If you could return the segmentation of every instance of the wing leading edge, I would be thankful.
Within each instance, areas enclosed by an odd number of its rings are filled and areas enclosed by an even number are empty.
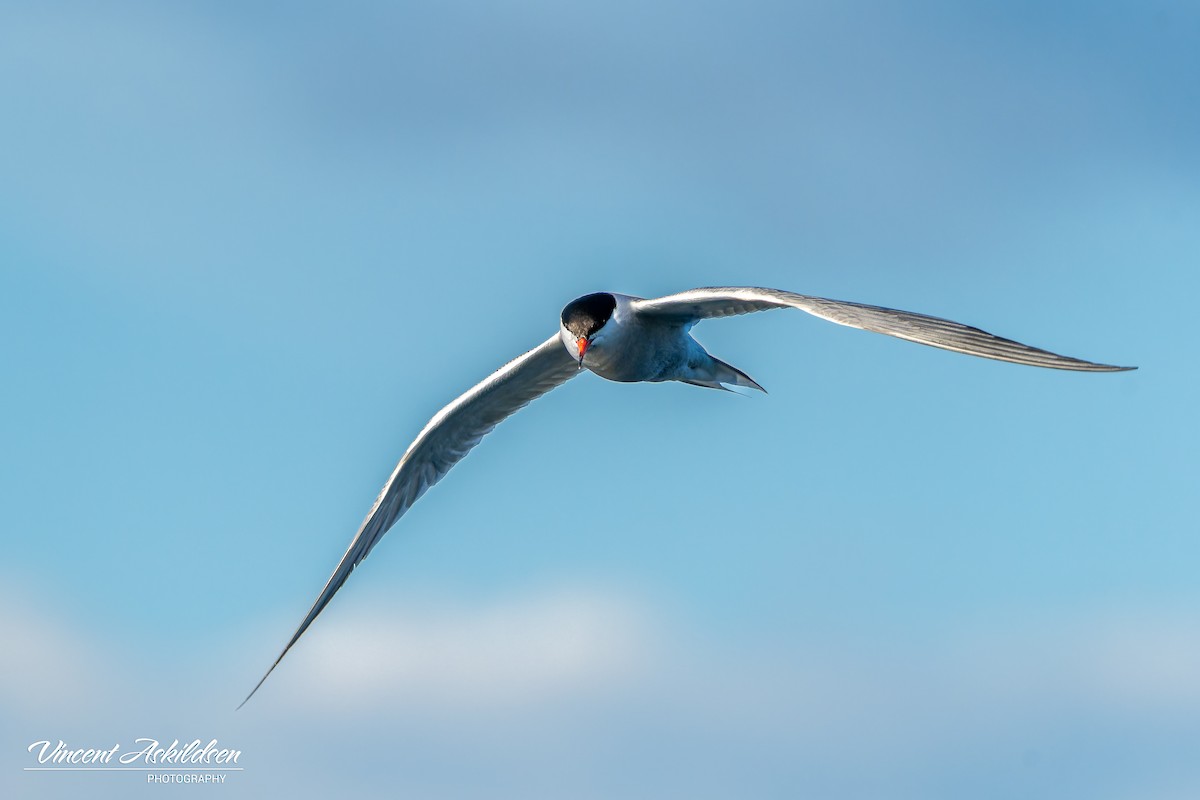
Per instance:
[[[696,289],[659,298],[636,301],[633,307],[637,313],[660,318],[673,318],[688,326],[704,319],[737,315],[778,308],[795,308],[838,324],[875,332],[930,346],[976,356],[1031,366],[1067,370],[1101,372],[1125,371],[1137,368],[1101,364],[1061,355],[995,335],[974,327],[936,317],[888,308],[810,296],[780,290],[752,287],[712,287]]]
[[[556,334],[545,342],[511,361],[435,414],[403,455],[337,566],[311,608],[275,661],[238,708],[248,701],[335,595],[355,568],[388,530],[417,500],[502,421],[535,399],[555,388],[580,372]]]

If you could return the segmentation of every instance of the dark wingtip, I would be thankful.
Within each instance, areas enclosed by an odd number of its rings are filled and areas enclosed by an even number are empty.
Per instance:
[[[265,674],[241,703],[236,707],[235,711],[240,710],[254,695],[263,684],[267,678],[280,661],[278,659]]]
[[[279,664],[298,638],[297,635],[284,649],[271,666],[247,696],[237,707],[235,711],[240,710],[254,695],[265,682],[272,672]]]

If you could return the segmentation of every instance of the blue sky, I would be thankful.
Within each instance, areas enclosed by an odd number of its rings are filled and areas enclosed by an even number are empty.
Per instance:
[[[0,9],[0,413],[0,635],[0,784],[11,797],[128,796],[144,789],[139,776],[28,774],[27,744],[48,736],[105,748],[140,737],[216,739],[243,750],[246,769],[217,790],[227,796],[597,797],[1186,797],[1200,792],[1200,605],[1193,304],[1200,258],[1200,14],[1184,3],[504,3],[404,4],[59,4]],[[681,385],[616,385],[586,375],[505,423],[397,525],[250,704],[234,713],[319,590],[404,447],[437,409],[509,358],[546,338],[569,299],[603,289],[649,296],[710,284],[763,285],[941,315],[1073,356],[1142,367],[1126,375],[1067,374],[970,359],[781,312],[700,325],[696,338],[770,390],[749,400]],[[563,454],[587,453],[586,474]]]

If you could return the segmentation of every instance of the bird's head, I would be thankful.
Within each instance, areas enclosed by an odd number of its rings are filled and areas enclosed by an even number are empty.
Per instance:
[[[610,293],[594,293],[577,298],[564,307],[561,316],[560,336],[569,353],[578,360],[582,370],[585,355],[596,342],[597,337],[612,316],[617,304],[615,296]]]

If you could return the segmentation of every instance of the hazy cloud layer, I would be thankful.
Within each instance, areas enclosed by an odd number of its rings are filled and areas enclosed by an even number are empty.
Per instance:
[[[4,659],[5,739],[19,743],[49,735],[103,742],[130,735],[215,736],[246,751],[248,770],[223,790],[233,797],[305,776],[296,788],[337,784],[355,758],[380,758],[383,750],[414,750],[365,784],[368,795],[385,787],[466,797],[485,790],[487,779],[445,775],[447,748],[469,752],[518,794],[549,797],[574,770],[592,774],[599,754],[623,766],[619,774],[597,774],[587,785],[593,796],[615,796],[628,781],[635,797],[676,789],[715,798],[736,785],[760,795],[776,784],[826,789],[844,797],[943,795],[948,792],[1006,788],[1036,795],[1068,778],[1094,797],[1147,797],[1171,787],[1200,787],[1200,776],[1173,759],[1180,747],[1199,732],[1200,694],[1192,677],[1200,668],[1200,621],[1157,612],[1044,619],[1035,627],[986,624],[924,642],[853,642],[841,636],[785,644],[747,636],[738,646],[699,637],[644,600],[620,591],[562,586],[470,606],[374,592],[367,613],[313,630],[249,706],[234,714],[238,690],[253,684],[254,673],[230,675],[229,664],[249,665],[244,639],[232,650],[214,645],[203,665],[167,658],[148,674],[143,664],[117,660],[61,615],[25,614],[7,597],[0,636],[28,644]],[[690,755],[722,741],[742,756],[683,767]],[[521,777],[552,754],[556,778],[544,784]],[[127,796],[130,787],[104,775],[107,783],[88,786],[98,796]],[[1142,745],[1132,751],[1111,752],[1134,731]],[[31,776],[5,775],[10,788],[30,787]],[[52,719],[73,720],[62,734],[45,729]],[[20,767],[24,754],[9,752],[4,763]],[[438,767],[420,767],[410,759],[431,758]],[[141,720],[142,731],[114,720]]]

